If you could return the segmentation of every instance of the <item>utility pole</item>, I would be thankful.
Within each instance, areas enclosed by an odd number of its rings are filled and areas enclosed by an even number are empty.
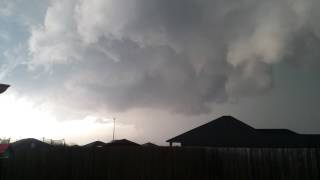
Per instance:
[[[115,130],[115,124],[116,118],[114,116],[113,121],[114,121],[113,134],[113,140],[114,142]]]

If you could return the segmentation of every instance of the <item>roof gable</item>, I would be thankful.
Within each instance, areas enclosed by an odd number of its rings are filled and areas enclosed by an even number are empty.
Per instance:
[[[95,141],[93,142],[92,142],[88,144],[84,145],[84,147],[101,147],[106,145],[107,144],[101,141]]]
[[[106,146],[140,146],[140,145],[134,142],[130,141],[126,139],[123,139],[119,140],[114,140],[109,143],[106,144]]]
[[[254,128],[250,126],[231,116],[222,116],[222,117],[207,123],[184,133],[171,139],[167,140],[167,142],[172,142],[197,136],[199,137],[203,137],[207,134],[214,135],[221,135],[226,134],[230,135],[235,134],[243,134],[243,133],[247,134],[254,133],[255,129]]]

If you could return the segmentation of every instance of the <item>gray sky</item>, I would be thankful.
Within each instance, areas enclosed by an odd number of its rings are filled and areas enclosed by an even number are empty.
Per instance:
[[[11,89],[0,97],[0,107],[5,112],[1,121],[4,125],[0,136],[19,138],[28,137],[66,138],[70,142],[83,144],[93,140],[110,141],[112,133],[112,117],[117,117],[116,138],[126,138],[140,142],[152,141],[161,144],[169,138],[225,114],[232,115],[254,127],[263,128],[287,128],[303,133],[320,133],[320,114],[318,110],[320,83],[320,33],[319,12],[320,2],[316,0],[272,0],[268,1],[252,0],[116,0],[58,0],[46,1],[0,0],[0,63],[0,82],[12,84]]]

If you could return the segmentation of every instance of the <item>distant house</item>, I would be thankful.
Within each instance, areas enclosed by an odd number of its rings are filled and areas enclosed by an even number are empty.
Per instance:
[[[183,146],[196,146],[219,147],[320,147],[320,135],[309,135],[299,134],[287,129],[256,129],[246,124],[231,116],[223,116],[219,118],[208,123],[177,136],[166,141],[170,143],[170,147],[174,143],[179,143]]]
[[[103,147],[107,144],[101,141],[95,141],[93,142],[85,145],[82,147],[94,148],[92,147],[97,148]]]
[[[130,141],[126,139],[122,139],[120,140],[114,140],[109,143],[106,144],[106,146],[111,147],[115,147],[124,146],[128,147],[129,146],[139,146],[141,145],[134,142]]]
[[[120,140],[114,140],[108,143],[106,143],[99,141],[95,141],[91,143],[84,145],[83,147],[91,148],[95,148],[110,147],[120,147],[118,146],[122,147],[135,146],[140,146],[140,145],[134,142],[130,141],[126,139],[122,139]]]
[[[159,147],[159,146],[153,143],[149,142],[141,145],[144,147]]]
[[[9,158],[10,154],[12,153],[12,149],[10,145],[10,138],[5,139],[7,138],[2,139],[1,137],[0,142],[0,159]]]
[[[16,141],[12,143],[11,144],[12,149],[15,151],[22,151],[36,149],[43,149],[51,147],[52,146],[48,144],[39,140],[31,138],[26,138],[28,139],[23,139]]]
[[[10,148],[10,144],[0,144],[0,159],[7,158],[9,157],[9,153],[10,154],[12,149]]]

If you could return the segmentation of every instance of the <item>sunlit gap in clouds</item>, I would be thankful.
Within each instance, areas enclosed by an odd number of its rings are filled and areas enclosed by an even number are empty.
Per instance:
[[[0,138],[6,137],[7,138],[11,138],[13,141],[24,138],[35,138],[40,139],[44,137],[52,139],[66,139],[67,143],[72,143],[83,144],[97,140],[102,140],[107,141],[112,139],[113,120],[109,118],[103,118],[93,115],[89,115],[81,119],[59,121],[51,111],[48,105],[44,103],[40,104],[37,104],[31,100],[25,97],[18,97],[16,93],[12,92],[8,92],[0,96],[0,107],[1,113],[0,124]],[[121,136],[125,136],[133,132],[135,126],[129,125],[124,125],[118,122],[116,127]]]

